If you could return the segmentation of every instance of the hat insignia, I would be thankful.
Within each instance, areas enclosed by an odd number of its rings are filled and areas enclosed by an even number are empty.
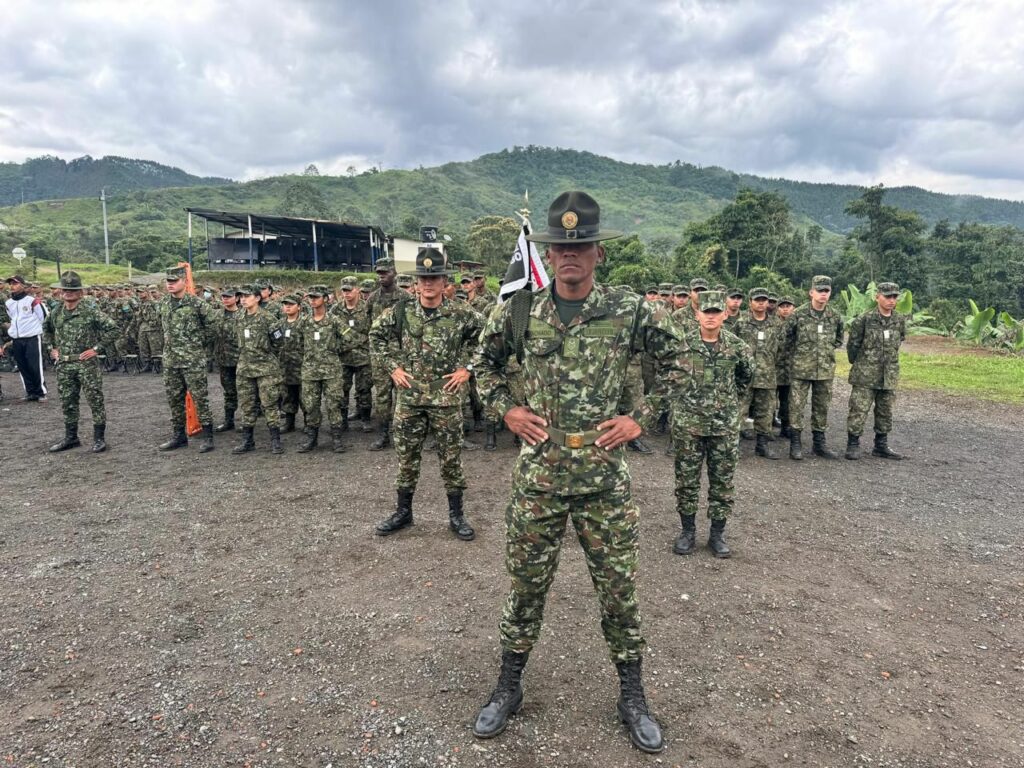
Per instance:
[[[564,229],[575,229],[579,221],[578,216],[574,211],[566,211],[561,218],[561,223]]]
[[[428,257],[423,259],[423,266],[428,269],[432,267],[433,265],[433,260]]]

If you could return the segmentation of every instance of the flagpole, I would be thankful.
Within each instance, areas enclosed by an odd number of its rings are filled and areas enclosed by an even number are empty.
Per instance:
[[[527,236],[531,234],[532,230],[529,218],[530,212],[528,205],[528,189],[524,191],[524,204],[522,208],[516,211],[516,215],[520,217],[524,231]],[[529,258],[529,253],[527,251],[525,265],[526,277],[527,279],[525,288],[533,292],[532,270]]]

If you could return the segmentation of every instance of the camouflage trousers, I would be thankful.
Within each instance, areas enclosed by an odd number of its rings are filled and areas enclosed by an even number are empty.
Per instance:
[[[791,426],[796,430],[802,430],[804,422],[804,413],[807,401],[808,389],[811,388],[811,431],[824,432],[827,428],[827,418],[832,396],[832,379],[822,380],[814,380],[794,379],[790,386],[789,414]]]
[[[281,401],[280,409],[283,414],[297,414],[301,403],[301,384],[296,384],[286,383],[281,386]]]
[[[305,423],[307,427],[319,428],[322,422],[321,401],[323,401],[328,423],[331,427],[341,427],[343,420],[343,407],[347,409],[347,403],[343,402],[342,379],[338,376],[325,379],[303,379],[301,386],[302,409],[305,415]]]
[[[755,431],[759,434],[772,434],[772,419],[776,402],[776,388],[750,388],[741,402],[739,411],[741,424],[749,412],[753,419]]]
[[[163,333],[159,330],[140,330],[138,334],[138,341],[139,355],[140,359],[144,364],[152,360],[153,357],[162,355],[163,347]]]
[[[238,408],[237,377],[237,368],[234,366],[219,366],[219,376],[223,391],[224,407],[225,413],[234,413]]]
[[[172,427],[184,430],[186,425],[185,410],[185,400],[186,392],[190,392],[196,407],[200,424],[212,424],[212,416],[209,404],[207,374],[203,363],[200,367],[191,368],[179,367],[163,368],[164,384],[170,410]]]
[[[241,414],[240,421],[242,427],[253,427],[257,421],[262,405],[262,412],[266,419],[268,427],[275,428],[280,426],[280,417],[277,405],[280,397],[281,383],[281,377],[276,375],[253,377],[243,375],[236,377],[240,410]]]
[[[115,342],[114,346],[116,354],[118,360],[123,360],[125,356],[136,352],[137,346],[135,339],[127,335],[123,333]]]
[[[392,412],[395,404],[394,385],[389,373],[380,370],[376,366],[372,366],[372,376],[374,397],[373,406],[378,419],[383,420],[388,420],[392,418]]]
[[[639,545],[639,511],[627,487],[579,496],[563,496],[527,491],[514,487],[506,512],[506,566],[511,582],[499,627],[502,648],[524,654],[532,649],[540,635],[546,597],[555,576],[567,520],[571,519],[584,554],[601,609],[601,627],[614,663],[640,660],[645,644],[641,631],[636,585]]]
[[[851,391],[847,424],[848,433],[857,436],[861,436],[869,412],[874,404],[874,432],[880,434],[888,434],[892,428],[892,411],[896,396],[896,390],[875,389],[861,386],[853,386]]]
[[[788,427],[790,423],[790,418],[789,401],[791,388],[789,384],[777,385],[777,406],[779,419],[783,425]]]
[[[420,475],[423,444],[429,431],[434,434],[443,484],[448,493],[465,489],[466,483],[461,462],[461,452],[463,436],[461,409],[457,406],[412,406],[399,403],[396,407],[392,424],[392,437],[399,464],[396,487],[400,489],[415,489]]]
[[[372,380],[371,366],[367,365],[360,366],[344,365],[342,371],[342,407],[347,410],[350,399],[350,393],[354,385],[357,411],[370,414],[373,405],[372,394],[373,378]]]
[[[57,367],[57,386],[65,424],[78,424],[80,416],[80,397],[84,394],[91,410],[93,423],[99,426],[106,423],[104,399],[102,388],[102,375],[98,361],[95,359],[83,362],[61,362]]]
[[[733,510],[735,498],[734,475],[739,456],[737,434],[714,436],[695,436],[681,429],[673,430],[672,440],[675,451],[676,506],[679,514],[685,516],[696,515],[698,511],[701,469],[706,461],[709,485],[707,517],[712,520],[726,520]]]

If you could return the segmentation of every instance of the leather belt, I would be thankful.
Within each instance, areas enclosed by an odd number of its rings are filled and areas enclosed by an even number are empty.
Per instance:
[[[544,427],[547,433],[550,441],[563,446],[574,449],[578,449],[587,446],[593,445],[602,433],[597,430],[591,430],[580,432],[568,432],[552,427]]]

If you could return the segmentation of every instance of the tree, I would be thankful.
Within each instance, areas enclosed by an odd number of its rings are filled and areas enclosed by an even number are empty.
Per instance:
[[[869,278],[873,281],[884,279],[904,283],[924,273],[924,242],[922,235],[926,227],[925,223],[918,213],[882,204],[885,191],[882,184],[865,190],[861,197],[849,202],[844,209],[847,214],[863,220],[854,230],[854,238],[859,243],[869,269]]]
[[[483,262],[489,270],[503,273],[514,251],[521,228],[519,223],[510,217],[496,216],[485,216],[475,220],[471,225],[466,240],[466,244],[472,259]]]
[[[307,165],[303,172],[302,176],[321,176],[318,168],[315,164],[311,164]]]
[[[331,211],[319,188],[310,181],[304,178],[292,182],[285,191],[283,202],[278,208],[278,212],[282,215],[302,218],[323,219],[331,219]]]

